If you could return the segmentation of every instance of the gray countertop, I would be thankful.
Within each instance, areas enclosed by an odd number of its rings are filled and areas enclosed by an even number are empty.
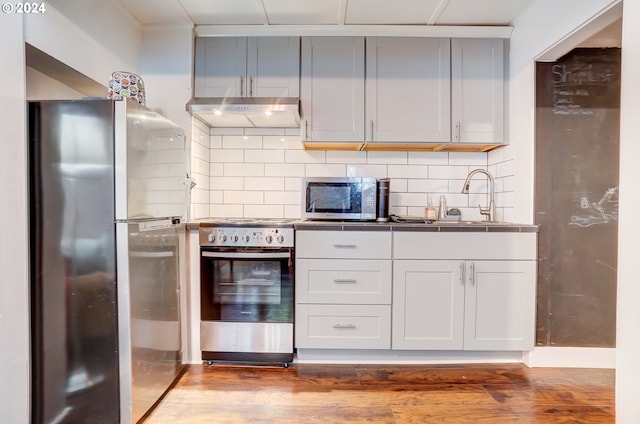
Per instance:
[[[436,221],[432,223],[412,222],[393,222],[357,221],[327,221],[301,220],[293,223],[295,230],[330,231],[413,231],[436,232],[538,232],[538,225],[501,222],[471,222],[467,221],[455,222],[446,222]],[[196,230],[202,226],[210,226],[213,218],[193,219],[187,223],[187,229],[192,230]]]

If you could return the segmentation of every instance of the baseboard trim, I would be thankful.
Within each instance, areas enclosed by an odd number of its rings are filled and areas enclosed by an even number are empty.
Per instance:
[[[536,347],[533,351],[523,353],[523,362],[530,367],[553,367],[576,368],[604,368],[615,369],[616,361],[616,352],[615,348],[599,348],[577,347]]]
[[[298,349],[294,363],[323,364],[451,364],[492,363],[523,363],[523,352],[518,351],[418,351],[342,349]]]

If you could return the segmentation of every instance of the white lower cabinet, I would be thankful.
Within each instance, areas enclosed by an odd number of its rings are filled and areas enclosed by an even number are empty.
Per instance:
[[[295,344],[297,348],[322,349],[391,349],[391,294],[392,288],[391,232],[353,231],[296,231],[296,262],[295,266],[296,306]]]
[[[534,347],[535,326],[537,234],[532,232],[521,233],[517,232],[474,233],[454,232],[396,232],[393,238],[393,269],[392,348],[400,350],[530,350]]]
[[[536,268],[537,233],[529,232],[503,232],[481,233],[476,232],[352,231],[296,231],[296,309],[295,346],[300,349],[367,349],[392,351],[521,351],[533,349],[535,336]]]
[[[527,350],[532,348],[534,343],[535,297],[535,283],[536,261],[507,261],[423,260],[394,260],[394,267],[392,348],[415,350]]]

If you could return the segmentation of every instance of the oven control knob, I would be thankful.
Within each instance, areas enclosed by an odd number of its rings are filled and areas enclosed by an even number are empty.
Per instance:
[[[238,235],[234,235],[232,236],[231,237],[231,241],[233,242],[237,242],[238,240]]]
[[[283,244],[285,239],[284,237],[285,236],[281,234],[277,236],[277,240],[279,244]]]
[[[219,236],[219,240],[223,242],[226,242],[227,240],[227,236],[224,234],[223,234]]]
[[[246,243],[248,243],[250,240],[250,236],[247,234],[246,234],[242,236],[242,240]]]
[[[269,234],[265,236],[265,241],[269,244],[271,244],[273,241],[273,236]]]
[[[208,234],[208,240],[209,242],[213,242],[215,241],[215,237],[214,234]]]

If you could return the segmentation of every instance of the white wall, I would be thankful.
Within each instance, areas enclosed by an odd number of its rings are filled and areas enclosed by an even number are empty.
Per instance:
[[[140,62],[140,74],[143,78],[145,85],[147,106],[158,111],[182,127],[189,135],[191,127],[191,116],[186,110],[185,106],[192,96],[192,80],[193,30],[192,26],[159,27],[152,26],[143,28]]]
[[[510,139],[509,153],[514,159],[514,166],[518,171],[515,177],[515,204],[514,217],[517,222],[533,223],[533,216],[535,125],[535,60],[539,55],[574,31],[601,11],[621,0],[536,0],[516,18],[513,24],[514,28],[510,42]]]
[[[3,224],[0,248],[0,332],[0,418],[2,422],[20,424],[29,422],[29,347],[28,260],[26,167],[25,76],[25,64],[22,14],[3,14],[0,18],[4,34],[0,39],[0,55],[3,59],[0,68],[0,79],[6,82],[0,90],[0,198],[2,202],[0,209],[0,220]]]
[[[637,423],[640,416],[640,404],[637,393],[637,384],[640,373],[640,331],[638,327],[640,320],[640,309],[637,304],[640,297],[640,287],[637,268],[640,227],[637,216],[640,209],[640,199],[638,188],[640,173],[638,162],[640,155],[640,121],[638,117],[638,99],[640,99],[640,84],[637,79],[640,72],[640,1],[626,1],[623,5],[622,64],[621,113],[621,133],[619,219],[618,274],[616,385],[616,422],[623,424]]]
[[[74,99],[81,99],[87,95],[80,92],[30,67],[26,67],[26,96],[27,100],[51,100]]]
[[[69,0],[54,0],[46,2],[46,12],[41,14],[25,14],[25,41],[81,73],[101,84],[107,86],[112,71],[126,71],[138,73],[141,44],[141,31],[138,24],[112,6],[118,2],[106,2],[98,0],[88,0],[80,2]]]

